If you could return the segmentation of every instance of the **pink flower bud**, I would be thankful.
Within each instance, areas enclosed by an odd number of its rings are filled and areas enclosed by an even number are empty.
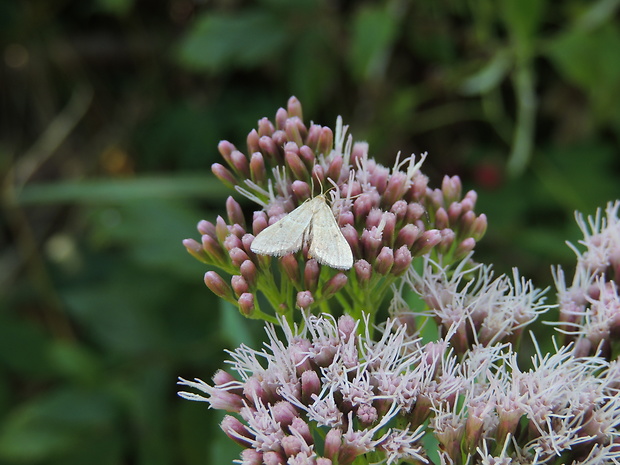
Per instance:
[[[260,151],[259,141],[260,137],[258,132],[253,128],[248,134],[246,138],[247,152],[248,154],[252,154]],[[260,130],[260,120],[259,122],[259,132]],[[271,135],[269,134],[259,134],[262,135]]]
[[[342,155],[338,154],[333,157],[327,170],[327,178],[334,180],[337,184],[339,181],[341,176],[343,164],[343,160]]]
[[[314,152],[308,145],[304,145],[299,148],[299,154],[300,158],[304,163],[306,167],[313,167],[316,162],[316,157]]]
[[[409,249],[405,244],[395,251],[394,256],[394,265],[391,270],[391,273],[395,276],[399,276],[409,269],[411,265],[412,261],[412,257],[411,253]]]
[[[247,283],[243,277],[239,275],[233,275],[231,278],[231,285],[234,292],[237,297],[241,296],[241,294],[245,293],[250,291],[249,287]]]
[[[354,213],[348,210],[346,211],[340,211],[338,218],[337,218],[339,226],[343,227],[343,226],[347,225],[354,226],[355,218]]]
[[[295,197],[298,201],[300,203],[304,201],[312,196],[310,186],[306,181],[295,180],[291,185],[291,189]]]
[[[395,243],[395,247],[400,247],[404,245],[410,248],[412,247],[419,235],[419,228],[413,224],[406,224],[398,233]]]
[[[471,231],[472,236],[475,241],[480,241],[486,232],[488,224],[486,215],[483,213],[477,217],[474,221]]]
[[[297,293],[296,304],[299,308],[303,309],[307,309],[311,307],[314,302],[313,294],[309,291],[301,291]]]
[[[278,130],[283,130],[285,126],[287,120],[289,116],[287,112],[284,108],[279,108],[276,112],[275,118],[276,128]]]
[[[371,197],[369,194],[363,193],[354,201],[353,206],[353,211],[358,221],[364,221],[364,225],[366,223],[367,219],[366,219],[370,212],[373,206]]]
[[[396,217],[397,222],[399,223],[403,222],[406,218],[407,213],[408,209],[408,203],[403,200],[397,200],[392,206],[390,210]]]
[[[312,171],[312,178],[315,185],[322,185],[325,181],[325,174],[323,169],[321,165],[317,164],[313,166]]]
[[[290,402],[284,401],[279,401],[274,404],[271,410],[271,412],[275,421],[280,423],[282,427],[287,427],[292,424],[293,418],[300,416],[296,409]]]
[[[394,255],[393,250],[388,247],[383,247],[378,255],[374,265],[374,269],[381,275],[387,275],[391,269],[394,263]]]
[[[408,223],[413,223],[423,217],[426,213],[426,211],[422,205],[416,202],[408,203],[406,221]]]
[[[357,166],[357,160],[361,159],[368,153],[369,149],[369,144],[366,142],[355,142],[352,149],[351,153],[350,162],[352,166]]]
[[[391,246],[394,242],[394,236],[396,224],[396,214],[389,212],[384,212],[382,216],[382,221],[384,224],[382,234],[382,238],[383,244],[387,244]]]
[[[281,262],[282,267],[285,273],[292,283],[296,284],[300,283],[300,273],[298,260],[294,254],[288,254],[282,257]]]
[[[355,262],[353,267],[356,273],[356,276],[359,282],[363,284],[367,284],[369,282],[372,275],[372,267],[368,261],[362,259]]]
[[[280,444],[284,452],[287,457],[294,457],[301,452],[304,446],[299,438],[295,436],[286,436],[281,439]]]
[[[300,418],[294,418],[292,423],[289,428],[291,432],[294,431],[300,435],[305,441],[309,445],[314,443],[314,440],[312,434],[308,425],[305,421]],[[303,377],[302,382],[303,384]]]
[[[407,190],[409,180],[407,174],[402,172],[395,172],[389,177],[385,191],[383,195],[384,204],[391,205],[401,198]]]
[[[412,255],[415,256],[419,256],[427,253],[434,247],[441,242],[442,238],[440,231],[433,229],[424,232],[416,241],[411,249]]]
[[[287,461],[281,452],[269,451],[263,452],[263,465],[285,465]]]
[[[316,124],[312,124],[308,130],[308,135],[305,142],[308,147],[312,150],[313,154],[315,150],[317,150],[318,145],[321,132],[321,126]],[[308,165],[311,166],[313,165]]]
[[[278,163],[281,157],[279,153],[278,147],[272,137],[264,136],[259,139],[259,143],[260,151],[270,163]]]
[[[233,187],[238,184],[234,176],[227,168],[222,165],[218,163],[214,163],[211,168],[214,175],[229,188],[235,188]]]
[[[353,256],[360,256],[359,245],[359,239],[358,234],[354,227],[350,224],[346,224],[340,229],[343,235],[349,244],[353,252]]]
[[[444,229],[448,227],[449,225],[449,221],[448,214],[444,208],[440,207],[435,213],[435,219],[434,224],[435,228],[440,229]]]
[[[333,145],[333,133],[331,129],[327,127],[322,127],[317,148],[317,153],[327,155],[331,152]]]
[[[207,234],[211,236],[211,237],[215,239],[216,238],[215,227],[211,222],[204,220],[202,220],[198,223],[197,228],[198,232],[202,235]]]
[[[236,150],[231,153],[231,165],[237,173],[245,178],[249,178],[250,174],[248,159],[242,152]]]
[[[241,460],[244,465],[263,465],[263,454],[255,449],[246,448],[241,451]]]
[[[218,143],[218,150],[221,155],[228,164],[231,165],[231,156],[232,152],[236,150],[236,148],[233,144],[228,141],[224,140],[223,140]]]
[[[255,264],[250,260],[245,260],[240,266],[240,271],[241,275],[244,279],[250,288],[251,289],[255,289],[257,281],[258,275],[257,269]]]
[[[303,145],[303,141],[305,130],[303,124],[299,118],[295,117],[289,117],[285,124],[285,132],[288,140],[296,143],[298,147]]]
[[[252,181],[260,185],[266,183],[267,176],[264,158],[261,152],[257,151],[257,152],[252,153],[250,160],[250,177]]]
[[[267,216],[264,211],[255,211],[253,214],[252,229],[254,236],[258,235],[264,229],[269,226]]]
[[[306,263],[304,271],[304,281],[306,289],[314,293],[316,291],[318,283],[318,279],[320,272],[320,268],[317,261],[314,259],[308,259]]]
[[[327,433],[325,437],[324,451],[323,455],[329,458],[333,461],[337,460],[339,457],[338,454],[340,453],[342,445],[342,432],[336,428],[331,428]],[[337,463],[341,463],[339,459]]]
[[[215,228],[216,232],[216,235],[218,242],[223,243],[223,242],[230,233],[228,226],[225,221],[221,216],[218,216],[216,220]]]
[[[254,305],[254,295],[250,293],[244,293],[239,297],[238,302],[239,307],[240,311],[244,316],[249,317],[254,313],[255,306]]]
[[[287,104],[287,108],[289,117],[295,116],[301,120],[303,119],[303,115],[301,102],[294,96],[291,96],[288,100]]]
[[[437,245],[439,253],[443,254],[447,254],[451,248],[454,242],[456,235],[453,230],[449,229],[442,229],[441,231],[442,241]]]
[[[208,271],[204,277],[204,281],[208,288],[215,294],[219,297],[223,298],[230,301],[234,299],[233,293],[231,287],[214,271]]]
[[[457,261],[463,258],[470,252],[475,248],[476,242],[472,237],[463,240],[456,248],[454,256]]]
[[[453,225],[458,224],[459,218],[463,211],[462,205],[458,202],[453,202],[449,207],[447,212],[448,218],[448,223],[449,225]]]
[[[227,236],[224,241],[223,244],[225,249],[229,251],[233,249],[234,248],[239,248],[243,247],[243,245],[241,239],[236,236],[231,234],[231,235]]]
[[[448,177],[450,176],[444,176],[442,183],[442,190],[446,205],[459,200],[461,196],[462,188],[462,184],[458,176]]]
[[[277,150],[275,154],[275,163],[279,165],[283,164],[283,153],[282,149],[288,140],[286,133],[282,130],[276,130],[272,136],[272,140]]]
[[[307,168],[297,154],[291,151],[285,151],[285,162],[286,164],[293,174],[294,178],[302,180],[309,179],[309,174]]]
[[[220,425],[221,429],[225,432],[228,437],[243,447],[251,447],[254,437],[238,419],[229,415],[226,415]]]
[[[247,254],[246,254],[244,250],[238,247],[234,247],[229,251],[229,255],[233,264],[237,267],[240,267],[243,262],[250,259],[249,258]]]
[[[218,242],[213,238],[209,235],[204,234],[201,239],[202,243],[202,247],[207,254],[213,261],[221,263],[227,262],[227,258],[226,254]]]
[[[349,315],[342,315],[338,320],[338,331],[343,341],[348,342],[350,337],[355,335],[357,325],[357,321],[353,317]]]
[[[347,276],[344,273],[340,272],[334,276],[326,282],[322,289],[321,296],[325,299],[329,299],[343,288],[346,284],[348,280]]]
[[[372,230],[364,229],[360,241],[363,251],[363,255],[373,263],[382,244],[382,235],[379,230],[375,227],[373,227]]]
[[[182,241],[182,242],[188,252],[194,257],[200,261],[204,263],[208,263],[208,257],[203,248],[202,245],[193,239],[186,239]]]
[[[271,121],[268,118],[264,117],[259,120],[258,125],[258,135],[262,137],[263,136],[271,136],[275,130],[275,128]]]

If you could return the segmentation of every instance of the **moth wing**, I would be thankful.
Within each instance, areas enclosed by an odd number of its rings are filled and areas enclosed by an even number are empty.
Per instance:
[[[298,251],[303,246],[305,233],[312,221],[313,209],[310,201],[304,203],[287,215],[275,223],[269,226],[259,233],[254,239],[251,245],[251,250],[256,253],[260,254],[276,256],[281,256]]]
[[[333,268],[346,270],[351,268],[353,264],[353,255],[349,244],[343,235],[331,209],[327,204],[324,198],[316,197],[321,199],[321,203],[315,206],[310,233],[310,238],[309,255],[314,258],[320,263],[329,266]]]

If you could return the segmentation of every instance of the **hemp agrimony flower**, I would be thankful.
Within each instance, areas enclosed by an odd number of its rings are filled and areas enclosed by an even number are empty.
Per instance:
[[[187,239],[184,243],[188,251],[197,258],[231,276],[230,283],[214,270],[205,274],[205,283],[217,295],[236,304],[245,316],[277,322],[272,313],[261,302],[267,302],[276,315],[286,315],[290,322],[295,307],[314,312],[330,312],[343,311],[360,319],[362,309],[369,313],[371,323],[394,282],[409,269],[414,259],[434,250],[448,262],[464,257],[486,231],[486,216],[473,213],[477,195],[472,191],[463,196],[459,177],[445,177],[440,189],[431,189],[420,168],[426,156],[398,158],[391,169],[378,164],[369,154],[368,143],[353,141],[339,117],[335,130],[314,124],[308,127],[303,123],[301,104],[292,96],[287,108],[278,110],[274,123],[265,118],[259,121],[258,128],[247,135],[247,156],[228,141],[219,142],[219,150],[227,165],[213,164],[212,171],[219,179],[260,206],[262,210],[254,212],[251,224],[247,225],[241,207],[231,196],[226,203],[227,221],[218,216],[215,224],[202,220],[198,225],[201,241]],[[304,250],[278,258],[255,254],[250,248],[256,235],[307,200],[319,194],[327,188],[332,212],[353,253],[354,265],[350,271],[341,271],[322,266]]]

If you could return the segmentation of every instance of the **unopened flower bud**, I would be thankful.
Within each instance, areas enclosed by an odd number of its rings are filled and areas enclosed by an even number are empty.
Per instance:
[[[473,211],[469,210],[464,212],[461,217],[460,222],[460,226],[459,230],[461,237],[467,237],[471,236],[474,227],[474,223],[476,219],[476,215]]]
[[[307,309],[311,307],[314,302],[313,294],[309,291],[301,291],[297,293],[296,301],[296,305],[300,308],[303,309]]]
[[[439,253],[444,254],[448,253],[452,246],[456,237],[456,235],[452,229],[446,229],[448,228],[440,230],[442,238],[441,242],[437,245]]]
[[[382,233],[382,237],[383,243],[391,246],[394,242],[394,236],[396,225],[396,214],[389,212],[384,212],[382,216],[383,229]]]
[[[269,162],[273,164],[277,164],[280,160],[280,156],[278,147],[272,137],[264,136],[259,139],[259,143],[260,151],[266,158]]]
[[[435,213],[435,219],[434,224],[435,228],[440,229],[444,229],[448,227],[449,225],[449,221],[448,214],[444,208],[440,207]]]
[[[462,206],[460,202],[453,202],[449,207],[447,212],[449,225],[457,225],[463,210]]]
[[[258,277],[258,274],[256,266],[251,260],[245,260],[240,266],[240,272],[245,281],[250,288],[251,289],[255,289]]]
[[[296,143],[298,147],[303,145],[303,139],[306,132],[305,128],[302,121],[296,117],[291,117],[293,118],[288,118],[285,124],[285,132],[288,140]]]
[[[246,137],[247,153],[250,154],[260,152],[260,148],[259,143],[260,136],[267,135],[271,134],[260,134],[253,128],[248,134],[247,139]],[[259,122],[259,132],[260,130],[260,120]]]
[[[292,424],[293,418],[298,417],[299,415],[296,409],[290,402],[286,401],[279,401],[274,404],[271,409],[271,412],[275,421],[280,423],[282,427],[287,427]]]
[[[238,173],[244,178],[248,178],[250,175],[249,165],[247,157],[241,152],[236,150],[231,153],[231,165],[235,170]]]
[[[258,135],[262,137],[263,136],[271,136],[275,130],[275,128],[273,124],[268,118],[264,117],[259,120],[258,125]]]
[[[241,462],[245,465],[263,465],[263,453],[256,450],[257,449],[246,448],[241,451]]]
[[[433,229],[424,232],[415,242],[411,250],[413,256],[418,256],[423,255],[427,253],[434,247],[441,242],[442,238],[440,231]]]
[[[322,289],[321,296],[326,299],[330,298],[342,289],[346,284],[348,280],[347,276],[344,273],[340,272],[334,276],[326,282]]]
[[[249,258],[247,254],[246,254],[244,250],[238,247],[234,247],[234,248],[230,250],[229,255],[233,264],[237,267],[240,267],[243,262],[250,259]]]
[[[410,248],[412,247],[418,237],[419,233],[419,229],[416,225],[412,224],[407,224],[402,227],[398,233],[397,238],[395,242],[395,247],[400,247],[404,245]]]
[[[338,327],[338,331],[340,335],[344,342],[348,342],[350,337],[355,335],[357,325],[357,321],[353,317],[349,315],[344,315],[339,318],[337,323]]]
[[[205,251],[200,243],[193,239],[183,239],[183,244],[188,252],[194,257],[200,261],[204,263],[208,263],[209,259]]]
[[[233,293],[231,287],[225,282],[221,276],[214,271],[207,271],[204,277],[204,281],[208,288],[215,294],[219,297],[223,298],[229,301],[234,301]]]
[[[486,215],[483,213],[476,218],[471,229],[471,233],[473,240],[480,241],[486,232],[488,224]]]
[[[288,254],[282,257],[281,262],[282,267],[285,273],[291,281],[293,283],[298,284],[300,281],[300,277],[299,264],[295,255],[293,254]]]
[[[291,185],[291,189],[295,197],[298,201],[300,203],[304,201],[312,196],[310,186],[306,181],[295,180]]]
[[[446,175],[442,181],[442,188],[441,188],[444,197],[445,205],[447,205],[458,200],[461,196],[462,188],[462,184],[460,178],[457,176],[450,177]]]
[[[353,252],[354,256],[360,256],[359,245],[359,239],[358,234],[354,227],[350,224],[346,224],[340,229],[343,235],[349,244]]]
[[[214,175],[229,188],[235,188],[233,187],[238,184],[234,176],[227,168],[222,165],[218,163],[214,163],[211,168]]]
[[[333,146],[333,133],[331,129],[327,127],[322,127],[318,142],[317,151],[318,154],[328,155],[331,151]]]
[[[314,440],[308,424],[301,418],[298,417],[293,419],[293,421],[289,428],[290,432],[295,432],[304,439],[307,444],[313,444]],[[302,381],[303,384],[303,378]]]
[[[289,436],[282,437],[280,444],[284,452],[287,457],[294,457],[303,450],[303,446],[301,439],[295,436]]]
[[[351,152],[350,159],[350,165],[356,167],[357,165],[357,160],[362,159],[368,154],[369,148],[369,143],[361,141],[363,142],[354,142]]]
[[[353,211],[356,217],[360,219],[367,218],[373,206],[372,201],[370,194],[363,193],[359,196],[355,200],[353,204]]]
[[[316,124],[312,124],[308,130],[308,134],[305,141],[306,145],[314,152],[317,149],[321,132],[321,126]]]
[[[408,203],[406,221],[408,223],[413,223],[423,217],[427,213],[423,206],[419,203],[415,202]]]
[[[271,451],[267,451],[263,453],[263,465],[285,465],[287,461],[281,452]]]
[[[234,248],[239,248],[243,247],[243,245],[241,239],[235,235],[231,234],[226,237],[223,243],[225,249],[229,251],[233,249]]]
[[[412,257],[411,253],[409,249],[405,244],[395,251],[394,256],[394,264],[390,272],[395,276],[399,276],[409,269],[411,265],[412,261]]]
[[[323,455],[329,458],[333,461],[338,460],[338,455],[341,449],[342,445],[342,432],[336,428],[331,428],[325,436],[324,451]],[[342,463],[339,460],[338,463]]]
[[[230,415],[226,415],[222,421],[220,426],[227,436],[243,447],[251,447],[254,437],[241,422],[240,420]]]
[[[283,153],[282,149],[288,140],[286,133],[282,130],[276,130],[272,136],[272,140],[276,148],[278,149],[276,153],[276,161],[275,159],[276,164],[281,165],[283,164]]]
[[[244,293],[249,292],[249,287],[247,283],[243,277],[239,275],[233,275],[231,278],[231,286],[237,297],[241,296]]]
[[[299,148],[299,156],[301,160],[302,160],[306,167],[313,167],[316,162],[316,157],[314,152],[308,145],[304,145]]]
[[[339,181],[342,170],[343,164],[343,160],[342,155],[338,154],[333,157],[331,161],[327,170],[327,177],[337,182]]]
[[[353,267],[356,273],[356,277],[361,284],[366,284],[369,282],[372,275],[372,267],[368,261],[362,259],[355,262]]]
[[[378,255],[374,265],[374,269],[381,275],[387,275],[391,269],[394,263],[394,254],[392,249],[388,247],[383,247]]]
[[[279,108],[276,112],[275,119],[276,126],[276,130],[283,130],[285,127],[286,122],[289,116],[287,111],[283,108]]]
[[[340,211],[339,215],[337,219],[338,224],[342,227],[346,225],[354,226],[355,218],[354,213],[348,210],[346,211]]]
[[[454,255],[456,261],[462,259],[474,249],[476,242],[472,237],[463,240],[457,247]]]
[[[211,222],[204,220],[202,220],[198,223],[197,228],[198,232],[202,235],[207,234],[211,236],[212,238],[216,239],[215,224],[214,226]]]
[[[378,208],[372,208],[368,214],[366,220],[366,228],[369,229],[379,226],[383,218],[383,211]]]
[[[227,257],[226,254],[219,243],[213,238],[209,235],[206,234],[201,237],[202,247],[206,253],[210,256],[212,260],[216,262],[223,263],[227,261]]]
[[[239,297],[238,302],[239,307],[240,311],[243,315],[247,317],[251,316],[254,312],[255,307],[254,304],[254,295],[250,293],[244,293]]]
[[[318,279],[320,272],[320,268],[318,262],[314,259],[308,259],[306,263],[304,271],[304,281],[306,289],[314,293],[316,291],[318,283]]]
[[[398,200],[391,206],[390,210],[396,217],[397,223],[402,223],[406,218],[407,213],[408,209],[408,203],[403,200]]]
[[[321,165],[317,164],[316,165],[312,167],[312,178],[315,185],[322,185],[325,181],[325,173]]]
[[[372,230],[365,229],[362,233],[360,242],[364,252],[364,256],[370,260],[374,263],[376,257],[379,250],[379,248],[382,244],[382,236],[380,231],[375,227],[373,227]]]
[[[303,121],[303,116],[302,105],[300,101],[295,96],[291,96],[287,102],[287,110],[289,117],[296,117]]]
[[[232,152],[236,150],[236,147],[231,142],[224,140],[223,140],[218,143],[218,150],[221,155],[228,164],[230,165],[232,164],[231,160],[231,156]]]
[[[291,151],[285,151],[285,162],[293,174],[294,178],[303,180],[308,179],[309,175],[308,171],[306,167],[303,162],[297,154]]]
[[[263,184],[266,182],[267,174],[263,154],[259,151],[255,151],[257,152],[252,153],[250,160],[250,177],[252,181],[258,184]]]
[[[386,189],[383,195],[383,199],[387,205],[391,205],[403,196],[407,189],[409,180],[407,174],[403,172],[394,172],[389,178]]]

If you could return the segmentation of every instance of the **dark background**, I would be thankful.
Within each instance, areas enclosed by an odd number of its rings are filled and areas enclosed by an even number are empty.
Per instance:
[[[436,188],[444,175],[459,175],[467,188],[479,192],[477,211],[487,213],[490,228],[475,257],[506,273],[516,266],[541,288],[551,284],[550,264],[574,267],[574,255],[563,241],[580,239],[572,214],[576,210],[589,214],[620,196],[618,140],[620,135],[620,27],[617,0],[478,0],[354,1],[117,0],[4,0],[0,5],[0,170],[3,175],[0,265],[0,464],[227,464],[237,453],[217,427],[218,416],[206,406],[176,398],[176,376],[208,378],[222,364],[223,350],[245,342],[257,348],[260,322],[246,322],[209,292],[201,281],[206,270],[185,252],[180,240],[197,236],[196,222],[222,214],[227,191],[210,173],[220,139],[227,139],[245,150],[245,136],[262,116],[272,117],[292,94],[302,100],[305,120],[333,127],[340,114],[356,139],[369,141],[372,155],[390,167],[398,154],[430,152],[423,169]]]

